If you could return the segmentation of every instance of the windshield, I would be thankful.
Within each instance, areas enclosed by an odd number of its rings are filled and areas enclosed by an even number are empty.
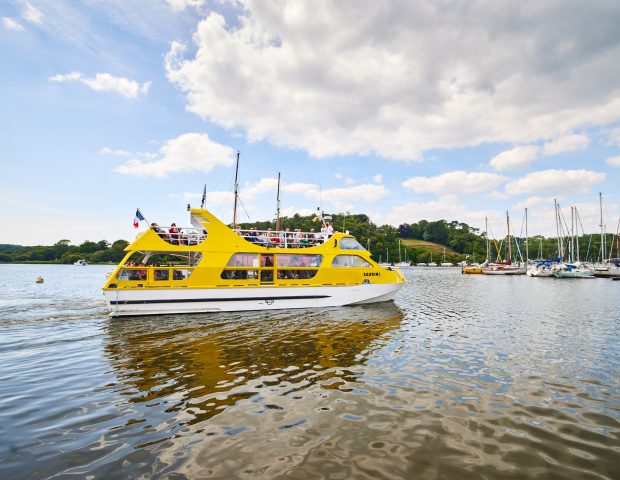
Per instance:
[[[365,250],[365,249],[355,238],[351,237],[346,237],[341,239],[340,244],[340,248],[346,250]]]

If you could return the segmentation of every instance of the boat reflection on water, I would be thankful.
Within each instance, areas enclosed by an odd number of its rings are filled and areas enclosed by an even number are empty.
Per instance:
[[[244,446],[265,445],[264,431],[276,432],[298,422],[310,422],[310,417],[333,407],[325,392],[337,390],[356,380],[356,372],[376,350],[383,348],[390,338],[390,334],[400,327],[404,315],[391,301],[381,304],[331,309],[271,312],[248,312],[186,316],[140,317],[108,320],[104,350],[118,383],[113,387],[123,405],[116,404],[117,410],[125,410],[127,435],[138,427],[142,446],[165,442],[166,457],[173,452],[188,454],[189,444],[196,444],[196,433],[203,442],[207,435],[226,438],[244,432]],[[220,452],[217,461],[221,462],[226,452]]]

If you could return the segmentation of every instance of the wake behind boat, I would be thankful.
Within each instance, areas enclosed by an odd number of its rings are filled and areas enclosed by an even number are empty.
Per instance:
[[[107,280],[103,288],[104,295],[112,316],[176,313],[186,313],[344,306],[392,300],[405,281],[403,274],[397,269],[383,268],[372,259],[370,254],[352,235],[336,232],[331,237],[311,240],[304,244],[289,236],[290,232],[275,231],[250,233],[231,229],[205,209],[190,209],[191,227],[171,230],[155,226],[139,235],[125,250],[127,254]]]

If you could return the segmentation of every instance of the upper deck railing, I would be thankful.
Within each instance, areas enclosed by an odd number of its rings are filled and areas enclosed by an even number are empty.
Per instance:
[[[261,246],[281,248],[304,248],[322,244],[331,236],[327,233],[310,231],[311,232],[303,232],[299,230],[294,231],[276,230],[237,229],[235,231],[239,236],[247,241]],[[207,236],[206,230],[192,227],[182,227],[170,226],[168,227],[156,225],[151,227],[163,240],[172,245],[186,246],[199,245]]]
[[[165,241],[173,245],[188,246],[200,244],[206,238],[207,234],[205,230],[192,227],[178,227],[174,226],[166,227],[157,225],[150,227]]]
[[[280,248],[304,248],[322,244],[331,236],[329,234],[320,232],[303,232],[299,230],[294,231],[270,230],[259,230],[253,229],[247,230],[237,229],[236,233],[247,241],[262,246]]]

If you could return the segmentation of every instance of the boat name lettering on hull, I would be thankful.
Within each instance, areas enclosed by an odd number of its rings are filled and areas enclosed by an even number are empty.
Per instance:
[[[366,272],[363,274],[365,277],[372,276],[379,276],[382,274],[379,272]]]

